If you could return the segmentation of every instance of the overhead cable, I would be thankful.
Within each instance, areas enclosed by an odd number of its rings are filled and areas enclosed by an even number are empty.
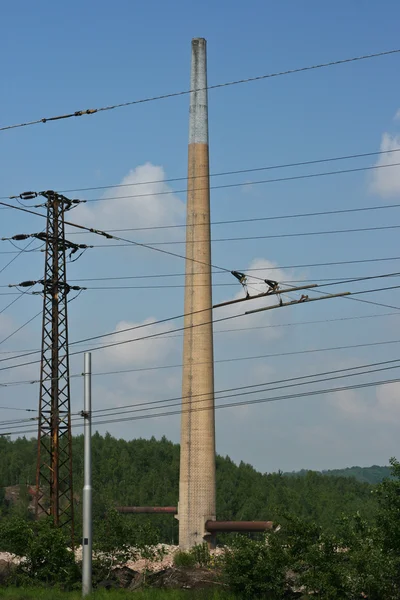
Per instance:
[[[212,410],[216,410],[220,409],[259,404],[290,399],[305,398],[309,398],[313,396],[335,393],[339,393],[344,391],[374,387],[382,385],[389,385],[393,383],[398,383],[400,379],[392,379],[376,381],[326,389],[316,390],[294,394],[256,399],[242,401],[215,405]],[[133,417],[129,417],[125,416],[121,418],[113,419],[106,419],[102,421],[97,421],[96,425],[126,422],[151,419],[162,417],[179,415],[183,413],[188,413],[197,412],[205,410],[211,410],[209,407],[198,407],[191,409],[178,410],[167,412],[161,412],[153,414],[137,415]],[[2,433],[0,435],[4,436],[25,434],[30,433],[37,433],[37,429],[22,429],[19,431],[14,431]],[[83,423],[74,425],[77,427],[83,426]]]
[[[65,114],[38,119],[0,127],[0,131],[26,127],[38,124],[50,122],[88,115],[113,110],[120,108],[187,95],[194,91],[201,91],[197,88],[194,90],[186,90],[159,95],[106,106],[75,111]],[[343,59],[277,72],[212,85],[202,89],[210,90],[247,83],[288,75],[330,67],[375,58],[396,54],[400,52],[400,48],[374,53]]]

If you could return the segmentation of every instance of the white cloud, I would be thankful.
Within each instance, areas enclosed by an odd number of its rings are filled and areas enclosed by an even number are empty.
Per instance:
[[[155,227],[166,225],[175,225],[183,223],[185,212],[185,205],[176,195],[172,194],[170,186],[165,183],[165,173],[163,167],[154,165],[148,162],[133,169],[121,180],[122,187],[116,187],[109,190],[104,196],[105,200],[97,203],[89,203],[80,206],[75,210],[80,211],[79,217],[81,221],[96,227],[104,229]]]
[[[400,162],[400,153],[392,152],[381,155],[376,163],[376,166],[383,167],[375,170],[372,175],[370,187],[371,191],[383,197],[399,196],[400,192],[400,167],[386,167],[389,165]],[[380,150],[385,152],[393,150],[400,149],[400,135],[392,135],[388,133],[383,133]]]
[[[106,364],[119,365],[124,368],[130,365],[134,368],[141,368],[147,366],[157,366],[174,353],[177,345],[177,339],[167,335],[159,335],[167,332],[175,327],[169,323],[163,324],[154,324],[155,318],[149,318],[139,323],[124,321],[120,321],[115,328],[115,334],[107,339],[107,344],[119,343],[117,345],[105,349],[101,354],[101,362]],[[157,335],[154,339],[145,339],[137,341],[119,344],[121,342],[145,337],[151,335]]]
[[[392,424],[400,418],[400,383],[395,383],[378,386],[375,392],[375,396],[370,396],[364,391],[347,390],[336,394],[332,398],[330,403],[349,418],[353,418],[357,421]]]
[[[395,120],[400,120],[400,109],[398,109],[395,114],[394,119]]]
[[[346,390],[344,391],[333,394],[329,399],[330,404],[336,407],[340,412],[344,413],[346,417],[359,419],[366,414],[367,410],[366,402],[362,399],[356,391],[352,390]]]
[[[400,416],[400,383],[394,383],[381,386],[379,386],[376,391],[377,402],[376,411],[376,418],[389,423],[397,422]]]

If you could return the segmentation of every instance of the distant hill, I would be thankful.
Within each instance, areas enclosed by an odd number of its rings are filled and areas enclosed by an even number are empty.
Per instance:
[[[360,482],[373,485],[379,483],[384,479],[390,477],[390,466],[380,466],[374,465],[370,467],[363,467],[355,466],[342,469],[325,470],[318,472],[325,476],[336,477],[344,477],[353,478]],[[285,475],[292,476],[304,476],[310,471],[306,470],[302,470],[295,472],[285,473]]]
[[[279,520],[289,513],[315,521],[327,529],[332,528],[341,514],[353,514],[358,511],[367,518],[373,518],[376,506],[371,484],[381,480],[389,471],[387,467],[358,468],[321,472],[305,471],[291,474],[258,472],[250,465],[242,462],[238,466],[228,457],[217,456],[217,516],[223,520],[251,520],[264,519]],[[176,506],[178,499],[179,465],[179,446],[165,439],[135,439],[129,441],[95,433],[92,440],[94,504],[94,515],[102,515],[109,505],[125,505]],[[27,510],[29,503],[29,484],[34,484],[37,445],[35,440],[19,439],[13,441],[0,436],[0,515],[7,516],[10,512]],[[77,517],[82,513],[79,501],[83,483],[83,436],[73,437],[74,490],[78,500]],[[176,539],[177,521],[169,516],[160,515],[154,518],[164,541]],[[10,497],[10,490],[18,492],[19,503]],[[138,521],[148,516],[139,515],[134,517]]]

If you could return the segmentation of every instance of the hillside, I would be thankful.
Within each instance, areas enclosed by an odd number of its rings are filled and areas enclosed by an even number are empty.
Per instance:
[[[391,470],[389,466],[380,466],[374,465],[370,467],[360,467],[356,466],[343,469],[328,470],[321,472],[325,475],[343,477],[353,477],[357,480],[364,483],[375,484],[380,483],[384,479],[390,477],[391,473]]]
[[[375,501],[368,483],[357,480],[351,469],[324,473],[304,472],[287,476],[281,473],[261,474],[250,465],[243,463],[236,465],[227,457],[217,456],[217,514],[219,519],[278,519],[289,513],[315,520],[328,529],[332,528],[335,520],[343,513],[353,513],[358,510],[369,519],[375,512]],[[110,435],[101,436],[97,432],[93,437],[93,467],[94,511],[99,517],[109,505],[178,505],[179,446],[164,439],[138,439],[130,441],[114,438]],[[4,498],[4,489],[9,486],[21,485],[21,492],[35,480],[36,440],[19,439],[14,442],[2,437],[0,443],[0,505],[4,514],[17,509]],[[83,470],[83,436],[73,438],[74,468],[74,488],[78,499],[82,488]],[[163,539],[168,542],[176,538],[177,521],[169,516],[155,516],[154,520],[160,527]],[[29,497],[25,490],[18,504],[18,510],[23,510],[21,503],[29,503]],[[135,516],[139,520],[145,517]]]
[[[363,467],[355,466],[342,469],[324,470],[319,472],[321,475],[333,477],[348,477],[355,478],[357,481],[374,485],[381,482],[384,479],[390,477],[390,467],[374,465],[370,467]],[[305,476],[309,471],[306,470],[296,471],[284,474],[288,476],[299,476],[297,477]]]

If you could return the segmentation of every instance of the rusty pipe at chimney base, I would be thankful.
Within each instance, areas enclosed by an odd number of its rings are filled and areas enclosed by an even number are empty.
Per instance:
[[[173,515],[177,514],[177,507],[166,507],[136,506],[120,506],[116,508],[117,512],[125,514],[173,514]]]
[[[273,529],[273,521],[216,521],[208,520],[205,525],[205,529],[210,533],[225,532],[263,532]]]

